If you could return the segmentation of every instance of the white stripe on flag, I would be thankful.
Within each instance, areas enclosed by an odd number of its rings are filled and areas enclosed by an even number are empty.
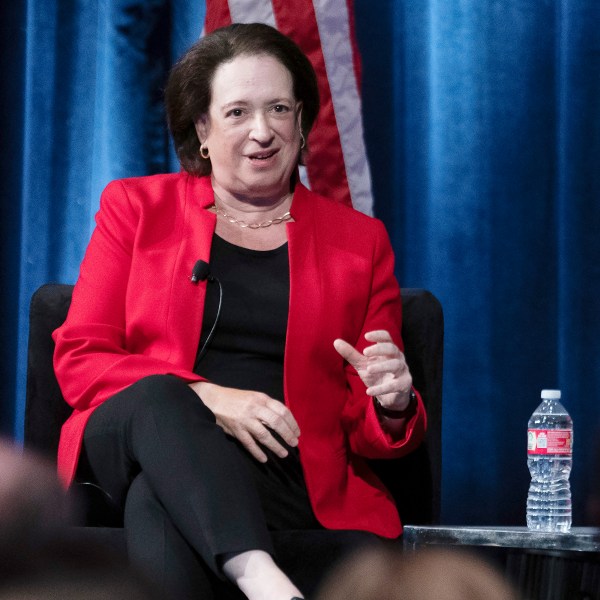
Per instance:
[[[361,110],[361,100],[354,74],[348,10],[346,0],[313,0],[314,7],[333,103],[353,206],[357,209],[369,215],[373,215],[373,203],[371,189],[371,180],[364,141]]]
[[[272,4],[271,0],[229,0],[229,7],[231,18],[233,23],[253,23],[258,22],[267,24],[276,27],[276,23]]]
[[[309,189],[311,188],[310,181],[309,181],[306,167],[300,164],[299,169],[299,174],[300,180],[303,185]]]

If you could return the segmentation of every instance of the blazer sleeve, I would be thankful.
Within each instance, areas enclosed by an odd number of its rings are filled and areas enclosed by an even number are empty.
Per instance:
[[[391,458],[403,456],[414,450],[423,440],[426,428],[426,413],[420,394],[415,390],[418,402],[416,412],[406,423],[405,435],[401,438],[395,438],[382,428],[374,406],[373,398],[367,395],[365,386],[354,368],[346,364],[346,373],[348,393],[342,416],[342,424],[346,431],[352,452],[367,458]],[[375,221],[377,230],[372,259],[372,281],[367,310],[356,346],[361,353],[368,344],[364,337],[368,331],[383,329],[388,331],[399,348],[403,350],[404,346],[401,338],[401,325],[402,313],[400,289],[394,274],[394,254],[385,227],[380,221]]]
[[[108,185],[102,195],[95,228],[81,265],[79,277],[74,289],[72,300],[66,322],[52,334],[55,342],[54,365],[57,379],[65,399],[74,409],[83,410],[98,405],[119,391],[146,376],[154,374],[173,374],[189,381],[196,381],[202,379],[190,371],[155,357],[128,350],[126,314],[126,303],[133,255],[142,213],[140,200],[131,198],[122,181],[114,181]]]

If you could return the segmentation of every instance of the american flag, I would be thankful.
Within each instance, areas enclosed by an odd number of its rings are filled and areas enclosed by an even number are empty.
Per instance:
[[[308,140],[310,151],[307,157],[306,174],[310,188],[323,195],[352,206],[367,214],[372,214],[373,208],[370,174],[363,134],[360,89],[360,58],[355,36],[353,0],[206,0],[205,33],[235,22],[245,23],[260,22],[271,25],[294,40],[309,58],[317,74],[321,103],[321,111]]]

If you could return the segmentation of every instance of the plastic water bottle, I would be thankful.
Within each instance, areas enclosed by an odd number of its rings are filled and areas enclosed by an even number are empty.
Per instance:
[[[548,532],[566,532],[570,530],[572,519],[571,494],[569,480],[572,463],[573,428],[572,419],[560,402],[561,394],[560,390],[542,390],[541,394],[542,402],[534,412],[528,424],[528,465],[531,476],[531,482],[528,495],[526,516],[527,526],[530,530]]]

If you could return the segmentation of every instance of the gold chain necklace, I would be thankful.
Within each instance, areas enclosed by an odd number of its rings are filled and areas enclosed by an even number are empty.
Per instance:
[[[233,224],[237,225],[242,228],[255,229],[270,227],[272,225],[276,225],[288,221],[292,218],[290,211],[288,211],[280,217],[258,223],[248,223],[244,220],[238,219],[227,213],[223,210],[215,203],[214,208],[216,213],[224,218]],[[220,200],[215,193],[214,196]]]

